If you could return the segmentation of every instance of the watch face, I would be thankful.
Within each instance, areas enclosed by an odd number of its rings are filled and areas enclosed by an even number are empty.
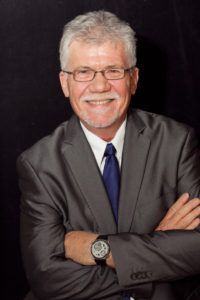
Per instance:
[[[99,259],[106,259],[109,254],[110,250],[110,248],[108,242],[104,240],[97,240],[92,244],[91,248],[91,252],[94,258],[98,260]]]

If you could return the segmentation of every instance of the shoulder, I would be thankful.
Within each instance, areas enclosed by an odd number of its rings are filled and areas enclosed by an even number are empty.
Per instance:
[[[153,128],[159,126],[171,126],[179,128],[186,131],[191,129],[193,128],[186,124],[185,123],[179,122],[169,117],[159,114],[154,113],[152,112],[148,112],[143,110],[137,109],[133,110],[132,113],[133,117],[135,115],[141,119],[146,125],[151,127]]]
[[[166,116],[137,109],[134,109],[131,114],[134,121],[134,122],[138,122],[142,123],[146,131],[154,135],[155,134],[159,132],[165,133],[177,135],[186,135],[189,133],[194,131],[193,128],[186,124],[181,122],[179,122],[171,118]]]
[[[179,122],[171,118],[161,115],[137,109],[134,109],[129,115],[128,120],[129,136],[131,136],[131,132],[135,130],[144,137],[149,139],[152,143],[156,143],[161,146],[162,145],[167,145],[173,147],[171,148],[177,147],[181,147],[184,145],[192,145],[199,148],[199,141],[193,128],[188,125],[184,123]]]
[[[69,122],[70,121],[66,121],[61,124],[49,135],[36,142],[36,143],[26,150],[18,157],[17,161],[28,161],[31,163],[36,162],[40,163],[40,160],[45,159],[43,158],[51,160],[51,155],[59,152],[62,144],[65,138]]]

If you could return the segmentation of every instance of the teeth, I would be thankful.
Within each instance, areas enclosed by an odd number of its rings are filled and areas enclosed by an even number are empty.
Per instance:
[[[106,100],[91,100],[87,102],[97,105],[100,105],[105,104],[112,100],[113,99],[108,99]]]

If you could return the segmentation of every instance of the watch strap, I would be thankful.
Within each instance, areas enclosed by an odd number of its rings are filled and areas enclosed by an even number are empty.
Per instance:
[[[102,266],[106,266],[107,264],[106,265],[106,260],[104,259],[100,259],[102,260],[98,259],[100,260],[95,259],[96,264]]]
[[[106,240],[107,242],[108,238],[108,235],[100,235],[95,239],[97,240],[101,239],[102,240]]]

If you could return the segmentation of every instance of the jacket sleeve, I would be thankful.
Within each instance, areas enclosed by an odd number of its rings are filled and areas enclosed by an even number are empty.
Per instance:
[[[124,289],[130,289],[137,285],[150,282],[169,282],[200,273],[200,234],[199,230],[190,231],[182,230],[171,230],[173,231],[156,232],[149,234],[144,234],[140,235],[131,233],[127,233],[109,236],[109,241],[117,272],[119,283]]]
[[[172,281],[197,274],[200,274],[200,228],[193,230],[177,230],[154,232],[146,234],[140,234],[128,233],[113,235],[109,237],[111,248],[115,263],[120,286],[124,288],[131,288],[135,285],[150,282],[161,282]],[[193,130],[189,130],[179,154],[178,158],[177,183],[177,187],[178,195],[188,191],[191,198],[196,197],[200,197],[200,154],[199,143],[194,134]]]
[[[40,180],[40,176],[34,170],[30,163],[20,157],[17,162],[19,174],[19,181],[22,194],[21,203],[21,249],[26,273],[31,289],[36,297],[43,300],[90,299],[102,299],[109,296],[111,300],[113,295],[115,300],[120,293],[120,289],[115,271],[107,267],[103,269],[99,266],[83,266],[65,258],[64,253],[64,237],[66,230],[64,223],[63,216],[52,197],[48,191],[48,187]]]
[[[189,192],[190,196],[190,198],[196,197],[200,197],[200,149],[199,140],[196,138],[195,133],[193,129],[190,129],[186,137],[185,142],[180,152],[179,161],[179,165],[177,175],[177,189],[179,193],[179,194],[185,192]]]

